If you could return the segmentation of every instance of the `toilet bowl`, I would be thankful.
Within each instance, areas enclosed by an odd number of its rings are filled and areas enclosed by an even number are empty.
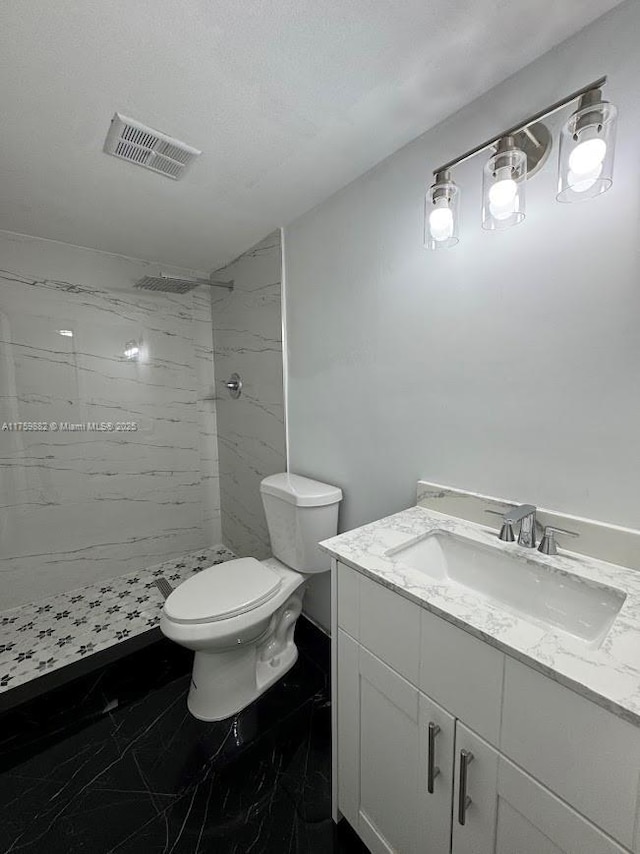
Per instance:
[[[261,563],[252,557],[230,561],[205,569],[179,586],[165,601],[160,627],[165,636],[195,652],[192,680],[187,707],[196,718],[210,721],[224,719],[248,705],[291,667],[297,659],[297,650],[293,641],[295,622],[301,610],[304,578],[272,558]],[[227,596],[224,604],[220,605],[220,598]]]
[[[165,636],[195,652],[191,684],[187,702],[189,710],[196,718],[206,721],[222,720],[245,708],[287,672],[297,661],[297,650],[294,640],[295,625],[302,608],[306,577],[329,569],[329,561],[317,548],[318,541],[336,534],[338,505],[342,497],[340,489],[298,475],[280,474],[263,479],[260,487],[274,556],[260,562],[252,557],[228,561],[203,570],[177,587],[165,601],[159,627]]]

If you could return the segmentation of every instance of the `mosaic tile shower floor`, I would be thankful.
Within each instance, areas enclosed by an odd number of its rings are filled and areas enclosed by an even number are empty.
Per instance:
[[[156,564],[142,571],[129,573],[103,582],[63,593],[0,613],[0,694],[155,628],[158,624],[164,599],[156,585],[156,579],[164,576],[173,587],[204,568],[235,558],[234,554],[222,545],[189,553],[183,557]]]

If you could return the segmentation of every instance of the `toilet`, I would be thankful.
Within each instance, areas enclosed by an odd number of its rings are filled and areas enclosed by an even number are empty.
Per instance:
[[[296,621],[301,611],[306,579],[313,574],[330,570],[330,560],[318,550],[317,542],[337,534],[338,505],[342,499],[341,489],[295,474],[281,473],[264,478],[260,485],[273,556],[261,561],[250,557],[233,560],[204,569],[178,586],[165,601],[160,626],[163,635],[195,652],[188,708],[196,718],[206,721],[222,720],[241,711],[288,671],[298,659],[294,633]]]

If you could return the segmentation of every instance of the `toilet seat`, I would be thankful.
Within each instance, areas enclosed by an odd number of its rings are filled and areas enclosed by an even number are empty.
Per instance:
[[[209,623],[230,618],[251,611],[275,596],[282,584],[282,578],[275,570],[253,558],[241,558],[212,566],[198,573],[177,587],[164,602],[164,613],[172,622],[185,624]]]

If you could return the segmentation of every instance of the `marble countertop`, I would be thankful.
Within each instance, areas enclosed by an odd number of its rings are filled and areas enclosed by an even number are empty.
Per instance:
[[[634,724],[640,727],[640,571],[559,549],[558,556],[548,556],[512,543],[500,542],[494,529],[417,506],[322,542],[321,548],[342,562],[475,636],[570,688]],[[400,555],[388,555],[389,551],[411,543],[434,531],[446,531],[524,560],[531,559],[555,572],[570,573],[590,585],[607,585],[627,596],[602,642],[584,641],[559,629],[551,629],[454,582],[442,582],[403,564]]]

